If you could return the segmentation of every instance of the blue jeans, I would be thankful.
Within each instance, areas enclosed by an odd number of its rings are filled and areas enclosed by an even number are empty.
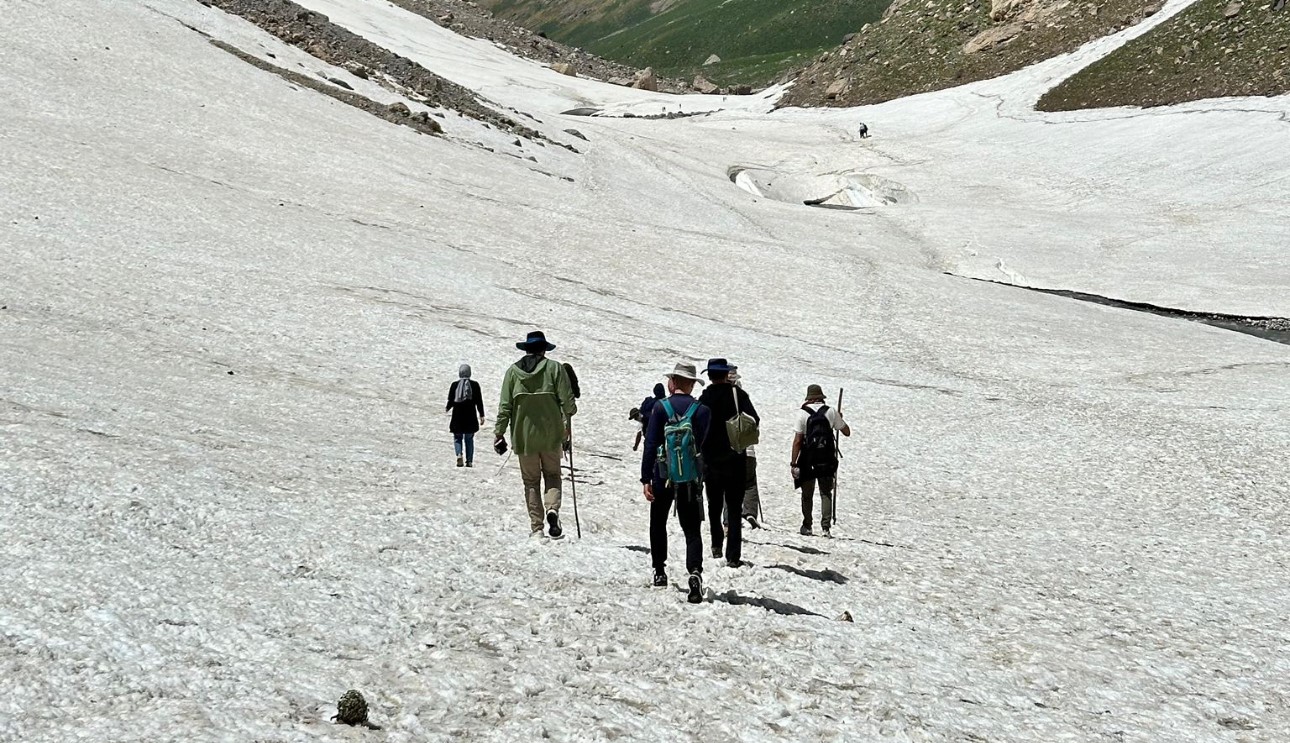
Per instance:
[[[474,449],[474,433],[466,433],[464,434],[454,434],[454,449],[457,456],[461,457],[463,453],[463,441],[466,461],[473,461]]]

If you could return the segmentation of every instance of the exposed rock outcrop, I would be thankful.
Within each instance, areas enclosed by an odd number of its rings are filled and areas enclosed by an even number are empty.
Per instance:
[[[652,68],[647,68],[637,74],[631,85],[631,87],[643,90],[652,91],[659,91],[658,80]]]
[[[692,83],[692,88],[698,93],[708,95],[719,93],[720,87],[700,75],[695,77]]]

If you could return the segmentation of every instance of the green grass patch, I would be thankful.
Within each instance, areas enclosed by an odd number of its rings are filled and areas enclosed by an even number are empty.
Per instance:
[[[684,70],[679,74],[688,78],[691,74],[700,74],[716,84],[727,85],[744,83],[760,85],[773,81],[789,69],[801,66],[833,46],[827,46],[797,51],[789,51],[766,55],[754,55],[724,60],[720,63],[692,70]]]
[[[694,73],[712,53],[721,57],[725,66],[710,73],[729,80],[735,75],[756,75],[759,79],[743,79],[747,82],[764,82],[783,71],[781,65],[801,53],[836,46],[845,35],[878,18],[886,4],[875,0],[840,0],[836,2],[786,2],[782,0],[685,0],[671,9],[615,33],[584,41],[585,48],[606,58],[630,61],[639,66],[651,66],[666,76],[687,76]]]
[[[599,56],[639,67],[653,67],[660,75],[687,78],[699,72],[718,83],[766,83],[824,51],[836,47],[845,35],[879,19],[890,0],[682,0],[656,14],[648,0],[617,0],[607,3],[582,0],[497,0],[490,4],[494,12],[529,27],[540,29],[553,39],[584,48]],[[702,63],[713,53],[723,59],[720,65],[703,67]]]

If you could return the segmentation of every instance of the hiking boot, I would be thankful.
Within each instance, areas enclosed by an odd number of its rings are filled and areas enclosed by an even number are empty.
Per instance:
[[[732,560],[727,560],[727,566],[731,568],[738,568],[742,567],[747,564],[741,560]]]
[[[832,538],[829,528],[826,527],[822,529],[822,537],[827,538]]]
[[[749,529],[757,529],[761,527],[755,516],[751,515],[746,515],[743,517],[746,522]]]
[[[811,526],[807,525],[803,525],[799,530],[799,534],[805,536],[812,536],[813,534]]]
[[[558,514],[555,510],[550,510],[547,514],[548,533],[551,538],[561,538],[563,533]]]
[[[456,459],[456,466],[459,467],[463,467],[464,465],[464,458],[460,456],[459,455]]]
[[[697,604],[702,602],[702,581],[701,576],[697,573],[691,573],[688,580],[688,592],[687,599],[688,603]]]
[[[711,551],[712,557],[719,560],[723,557],[722,549],[714,546]]]
[[[540,527],[539,529],[533,530],[530,535],[530,538],[533,539],[544,537],[544,532]]]
[[[467,462],[466,460],[465,467],[468,468],[473,468],[473,461],[468,460]]]
[[[668,584],[668,578],[664,572],[660,571],[655,573],[653,577],[653,587],[666,587]]]

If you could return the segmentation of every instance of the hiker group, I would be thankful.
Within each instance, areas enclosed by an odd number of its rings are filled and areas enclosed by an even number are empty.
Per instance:
[[[649,533],[655,586],[667,586],[667,521],[674,506],[685,539],[689,602],[702,601],[704,547],[701,526],[706,514],[712,557],[733,568],[742,567],[743,527],[760,528],[761,515],[755,446],[759,443],[761,418],[741,382],[737,366],[722,358],[711,358],[702,372],[710,383],[696,399],[693,388],[706,385],[693,363],[679,362],[629,416],[640,424],[631,449],[641,450],[640,477],[644,497],[650,504]],[[578,383],[572,367],[549,360],[546,354],[556,348],[537,330],[515,345],[526,354],[506,370],[493,427],[494,449],[499,455],[511,450],[519,461],[532,537],[562,538],[562,459],[567,455],[572,474],[572,417],[577,413]],[[820,528],[826,538],[834,521],[834,494],[838,457],[835,434],[850,436],[850,429],[837,409],[828,405],[820,386],[811,384],[798,414],[789,469],[796,488],[801,488],[802,535],[812,535],[814,491],[820,489]],[[458,466],[473,467],[474,435],[485,422],[480,387],[471,377],[471,367],[463,364],[449,392],[447,403]]]
[[[688,574],[688,600],[694,604],[702,600],[703,548],[701,526],[704,514],[705,491],[712,557],[734,568],[742,567],[742,530],[745,521],[750,528],[758,528],[759,500],[755,446],[760,440],[760,418],[749,395],[743,390],[736,366],[721,358],[712,358],[703,371],[710,383],[699,398],[693,396],[694,386],[705,386],[694,364],[682,362],[666,375],[668,396],[645,402],[640,415],[645,446],[641,462],[641,481],[645,499],[650,502],[650,546],[656,587],[668,586],[666,566],[668,554],[667,523],[673,504],[686,542],[686,570]],[[813,492],[818,481],[822,500],[821,523],[823,534],[828,537],[832,514],[834,479],[838,463],[833,430],[849,436],[850,430],[838,411],[827,406],[819,385],[811,385],[799,416],[789,471],[802,491],[803,522],[799,533],[810,536]]]

